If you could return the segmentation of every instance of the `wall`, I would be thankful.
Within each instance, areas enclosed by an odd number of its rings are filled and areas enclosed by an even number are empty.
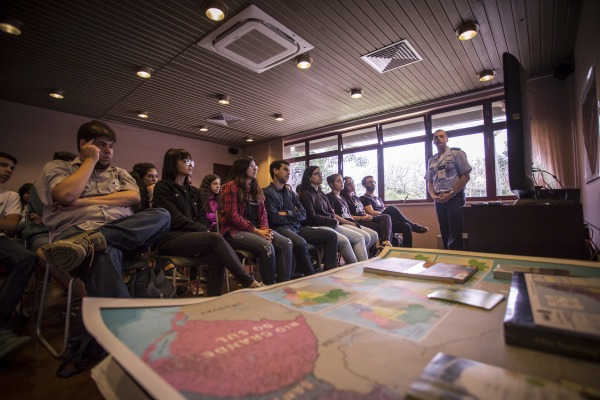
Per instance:
[[[600,47],[596,41],[600,36],[600,25],[597,18],[600,14],[600,1],[594,0],[584,0],[575,48],[574,96],[573,100],[577,135],[577,147],[579,174],[579,185],[582,191],[582,199],[584,210],[584,219],[595,226],[594,231],[594,242],[600,248],[600,178],[588,183],[584,180],[587,162],[583,136],[580,103],[581,94],[586,75],[590,67],[595,64],[596,68],[597,91],[600,86]]]
[[[89,118],[58,112],[0,100],[0,125],[1,129],[0,150],[16,156],[19,162],[14,174],[4,188],[16,191],[23,183],[34,181],[38,176],[44,164],[51,159],[54,152],[61,150],[77,153],[76,137],[79,126],[91,119]],[[212,172],[214,163],[231,165],[238,156],[230,154],[227,146],[171,135],[164,133],[108,122],[118,136],[112,164],[129,170],[137,162],[150,162],[156,165],[160,175],[164,154],[167,150],[174,147],[187,149],[193,156],[195,164],[193,183],[199,185],[204,175]]]

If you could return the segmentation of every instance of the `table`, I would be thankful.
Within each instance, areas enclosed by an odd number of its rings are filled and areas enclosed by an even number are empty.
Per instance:
[[[403,398],[407,387],[416,380],[427,363],[440,351],[555,381],[565,380],[586,386],[599,387],[600,364],[503,344],[503,323],[506,301],[490,311],[426,299],[427,294],[446,284],[367,274],[361,272],[367,261],[317,275],[256,290],[242,290],[202,302],[193,299],[153,300],[147,301],[86,298],[83,306],[85,326],[117,361],[108,360],[94,370],[95,378],[114,390],[130,377],[155,398],[188,398],[194,395],[243,397],[252,394],[266,397],[292,398],[301,393],[325,396],[340,392],[366,398],[381,394],[385,398]],[[600,276],[598,263],[579,261],[439,250],[388,248],[382,257],[416,258],[477,266],[481,270],[464,286],[508,294],[510,283],[492,278],[491,269],[499,263],[550,268],[568,268],[581,276]],[[109,367],[118,372],[107,373]]]

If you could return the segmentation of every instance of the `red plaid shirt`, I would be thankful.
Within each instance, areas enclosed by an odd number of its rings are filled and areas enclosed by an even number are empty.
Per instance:
[[[221,193],[221,197],[223,205],[219,218],[220,226],[220,233],[224,235],[227,233],[233,235],[239,231],[245,231],[252,232],[254,228],[263,230],[269,228],[267,216],[264,201],[259,201],[258,206],[258,220],[259,226],[256,227],[244,217],[247,204],[238,202],[238,188],[234,181],[229,181],[222,186]]]

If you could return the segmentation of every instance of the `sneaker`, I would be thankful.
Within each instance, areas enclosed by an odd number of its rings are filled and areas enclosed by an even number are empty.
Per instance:
[[[263,283],[255,280],[247,287],[250,288],[258,288],[265,287],[267,286]]]
[[[62,240],[47,244],[40,248],[49,262],[67,272],[77,268],[89,255],[91,263],[93,259],[94,251],[102,251],[106,250],[107,246],[106,240],[100,232],[90,231]]]
[[[191,288],[195,296],[203,296],[205,293],[204,289],[201,286],[199,280],[195,280],[191,282]]]
[[[190,279],[176,270],[175,275],[175,285],[178,286],[189,286],[190,282]],[[165,271],[165,275],[168,280],[172,281],[173,279],[172,271],[170,271],[174,266],[170,269],[168,264],[164,269]]]
[[[416,223],[413,223],[412,226],[412,231],[416,233],[423,234],[428,232],[429,230],[429,228]]]
[[[4,328],[0,328],[0,360],[6,355],[20,348],[26,344],[31,341],[31,337],[27,336],[19,336],[15,334],[11,331]]]

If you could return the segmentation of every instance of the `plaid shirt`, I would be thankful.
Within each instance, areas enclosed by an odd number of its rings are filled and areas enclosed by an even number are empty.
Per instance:
[[[245,231],[252,232],[254,228],[262,229],[269,229],[268,220],[266,211],[264,201],[259,201],[258,206],[258,221],[259,225],[257,228],[244,217],[247,204],[238,202],[238,188],[234,181],[229,181],[223,185],[221,195],[223,206],[220,215],[220,233],[224,235],[228,233],[233,235],[240,231]]]

